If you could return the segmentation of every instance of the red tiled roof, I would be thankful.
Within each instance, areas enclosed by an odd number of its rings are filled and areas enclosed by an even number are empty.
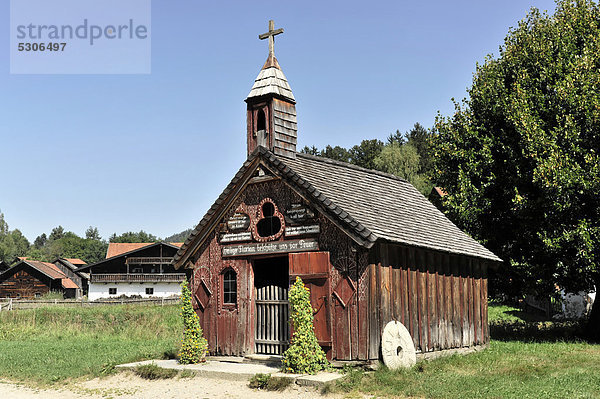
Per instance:
[[[106,256],[107,259],[116,256],[145,247],[156,243],[109,243],[109,245]],[[177,247],[181,247],[182,243],[168,243]]]
[[[25,260],[25,263],[30,266],[42,273],[48,276],[52,279],[60,279],[62,285],[65,289],[69,288],[73,288],[75,289],[79,288],[75,282],[69,278],[55,265],[51,263],[46,262],[29,260]]]
[[[72,264],[76,266],[86,265],[87,263],[82,260],[78,258],[63,258]]]
[[[53,264],[45,262],[38,261],[26,260],[27,263],[53,279],[63,279],[68,277],[57,267]]]
[[[79,288],[72,280],[68,278],[65,278],[61,280],[61,281],[63,288],[67,289],[70,288],[75,288],[75,289]]]
[[[443,197],[447,195],[447,192],[443,189],[440,187],[435,186],[434,189],[440,197]]]

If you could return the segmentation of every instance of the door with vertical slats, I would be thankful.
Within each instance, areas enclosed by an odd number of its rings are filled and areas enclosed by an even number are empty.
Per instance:
[[[255,294],[256,311],[255,316],[255,353],[264,354],[282,355],[285,350],[289,347],[289,316],[288,289],[273,285],[269,285],[262,287],[255,287]]]

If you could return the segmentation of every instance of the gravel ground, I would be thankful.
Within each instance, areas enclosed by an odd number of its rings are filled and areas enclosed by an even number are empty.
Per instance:
[[[273,392],[261,391],[249,388],[247,381],[232,381],[198,376],[191,378],[178,378],[163,380],[144,380],[130,372],[120,372],[122,373],[103,378],[71,383],[62,387],[54,387],[50,389],[33,389],[23,385],[4,381],[0,381],[0,399],[106,399],[110,398],[133,399],[152,399],[156,398],[165,399],[198,398],[238,398],[249,399],[272,398],[342,398],[338,395],[321,395],[317,389],[310,387],[303,387],[292,385],[282,392]]]

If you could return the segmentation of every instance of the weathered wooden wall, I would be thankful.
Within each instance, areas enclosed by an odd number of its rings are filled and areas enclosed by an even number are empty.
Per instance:
[[[195,295],[194,305],[200,318],[205,335],[208,339],[210,352],[229,355],[241,355],[254,352],[255,305],[253,292],[254,282],[251,259],[233,258],[222,258],[217,232],[213,232],[202,247],[198,250],[191,279],[192,291]],[[317,219],[321,229],[318,239],[320,251],[327,251],[331,253],[330,290],[348,288],[341,280],[348,279],[352,281],[351,287],[355,288],[358,284],[358,277],[366,267],[366,258],[360,271],[355,246],[351,239],[327,219],[319,215]],[[335,295],[327,299],[328,313],[331,317],[333,341],[339,341],[340,345],[334,345],[332,356],[336,359],[346,359],[357,358],[359,337],[358,304],[355,293],[351,292],[347,303],[343,305]],[[302,203],[304,200],[279,179],[249,185],[226,215],[225,220],[232,216],[240,206],[251,216],[257,213],[261,201],[266,197],[271,198],[282,213],[294,203]],[[231,266],[238,272],[238,303],[236,309],[225,308],[221,307],[220,289],[220,278],[222,271]],[[277,241],[286,240],[283,234]]]
[[[201,266],[195,270],[192,281],[192,290],[195,294],[195,306],[202,327],[209,344],[209,351],[213,354],[234,355],[238,356],[253,352],[254,342],[254,306],[252,302],[254,285],[251,264],[244,259],[226,260],[221,259],[221,250],[215,238],[212,238],[197,262]],[[233,305],[223,304],[222,295],[222,274],[229,268],[234,269],[237,275],[237,304]]]
[[[51,281],[50,279],[35,275],[19,268],[13,275],[0,282],[0,297],[7,298],[17,298],[17,297],[30,299],[34,298],[36,293],[43,295],[47,293],[52,289],[59,289],[63,287],[50,287]]]
[[[396,320],[402,322],[410,332],[417,350],[423,352],[487,344],[489,340],[487,309],[487,265],[478,259],[389,244],[380,244],[371,251],[367,274],[369,283],[367,304],[368,312],[368,359],[378,359],[382,330],[389,321]]]
[[[424,352],[484,344],[489,342],[487,319],[487,266],[478,259],[390,244],[378,244],[369,251],[362,249],[334,224],[322,215],[318,215],[317,220],[321,231],[318,237],[318,251],[329,253],[330,264],[328,288],[330,295],[326,302],[330,317],[331,347],[325,346],[329,356],[336,360],[365,360],[378,358],[382,330],[388,321],[397,320],[405,324],[414,340],[417,350]],[[205,242],[194,259],[194,271],[191,278],[196,308],[212,354],[242,355],[254,352],[254,329],[255,323],[254,280],[251,258],[222,258],[218,239],[219,227]],[[278,179],[249,185],[223,219],[231,217],[240,206],[251,216],[257,213],[260,202],[266,197],[271,198],[282,213],[294,203],[300,203],[304,200]],[[238,275],[237,305],[228,307],[222,305],[221,278],[223,271],[232,267]],[[283,234],[277,241],[286,240]]]

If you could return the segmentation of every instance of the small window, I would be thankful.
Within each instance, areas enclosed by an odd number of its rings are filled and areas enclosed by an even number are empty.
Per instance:
[[[266,117],[264,112],[262,109],[258,111],[257,116],[257,131],[262,131],[266,130]]]
[[[143,268],[139,267],[137,267],[132,269],[132,273],[137,273],[142,274],[143,272]]]
[[[145,289],[146,295],[153,295],[154,293],[154,289],[152,288],[147,288]]]
[[[42,294],[40,292],[36,292],[34,295],[35,298],[41,298]]]
[[[224,304],[231,304],[235,305],[237,298],[237,286],[236,275],[235,270],[229,269],[223,274],[223,292]]]
[[[117,288],[109,288],[109,295],[116,295],[117,293]]]

